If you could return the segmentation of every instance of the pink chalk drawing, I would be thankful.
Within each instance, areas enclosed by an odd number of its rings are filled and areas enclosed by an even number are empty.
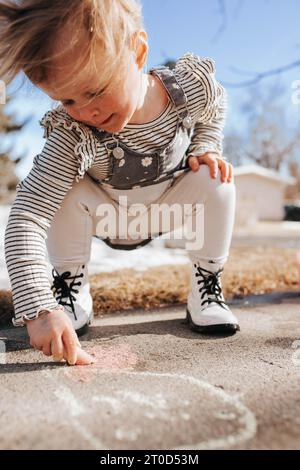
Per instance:
[[[127,370],[133,370],[138,361],[136,353],[132,350],[131,346],[125,343],[122,343],[115,346],[111,346],[95,345],[89,348],[85,348],[85,351],[89,353],[95,360],[94,364],[81,366],[79,365],[65,368],[64,372],[65,376],[77,382],[81,382],[86,383],[91,381],[97,376],[97,372],[105,370],[106,371],[115,372]]]

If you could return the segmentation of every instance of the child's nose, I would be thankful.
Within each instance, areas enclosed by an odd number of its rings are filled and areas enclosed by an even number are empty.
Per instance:
[[[78,110],[79,119],[87,121],[99,119],[100,115],[100,114],[98,110],[89,108],[84,108],[86,109],[82,109]]]
[[[99,118],[100,114],[98,110],[91,110],[90,113],[92,119],[94,119]]]

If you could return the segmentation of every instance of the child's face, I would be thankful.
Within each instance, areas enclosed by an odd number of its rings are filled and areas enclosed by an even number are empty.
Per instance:
[[[114,83],[110,84],[109,90],[104,90],[102,94],[95,97],[95,91],[99,89],[98,76],[96,72],[86,77],[81,77],[76,86],[69,87],[66,76],[72,76],[72,68],[74,68],[74,58],[79,51],[74,51],[74,54],[69,54],[53,64],[53,68],[54,72],[53,77],[45,82],[37,84],[48,96],[56,101],[60,101],[68,113],[71,117],[88,125],[98,127],[111,133],[121,131],[133,117],[137,108],[139,102],[142,79],[142,74],[140,62],[135,51],[129,51],[123,76]],[[59,88],[59,94],[56,88],[57,79],[60,84],[66,82],[65,86]],[[99,73],[101,73],[101,58],[99,54]],[[57,68],[56,65],[65,67],[63,69]]]
[[[128,63],[124,79],[120,81],[116,85],[112,84],[111,89],[98,96],[93,97],[95,92],[99,87],[97,83],[97,76],[91,77],[87,77],[86,81],[72,89],[66,85],[65,90],[61,88],[59,96],[55,91],[55,83],[51,84],[39,84],[39,87],[45,91],[53,100],[60,101],[68,113],[71,117],[88,125],[98,127],[109,132],[120,132],[132,118],[137,108],[141,86],[142,73],[138,68],[136,64],[132,58]],[[109,122],[104,122],[109,118]]]

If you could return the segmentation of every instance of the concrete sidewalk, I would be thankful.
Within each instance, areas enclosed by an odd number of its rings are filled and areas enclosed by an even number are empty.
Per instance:
[[[148,312],[135,312],[98,318],[88,334],[81,340],[82,346],[97,356],[97,364],[86,367],[73,367],[53,363],[40,353],[30,349],[25,329],[8,328],[0,330],[1,393],[0,403],[1,449],[181,449],[300,449],[300,298],[299,294],[276,295],[249,298],[241,303],[235,302],[231,305],[241,324],[241,332],[231,337],[206,337],[192,332],[184,322],[185,306]]]

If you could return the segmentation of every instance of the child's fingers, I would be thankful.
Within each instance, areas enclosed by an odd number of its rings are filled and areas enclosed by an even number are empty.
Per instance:
[[[220,167],[221,173],[221,180],[222,182],[226,182],[229,176],[229,167],[226,161],[221,161]]]
[[[78,339],[76,333],[73,329],[66,329],[63,333],[62,338],[63,343],[65,352],[65,358],[70,365],[75,365],[76,361],[77,361],[77,353],[80,349],[78,346]]]
[[[51,343],[49,342],[50,343],[43,344],[42,349],[43,354],[47,356],[51,356]]]
[[[62,338],[61,336],[56,336],[51,342],[51,350],[52,356],[54,361],[61,362],[64,357],[64,349],[63,345]]]
[[[215,179],[217,177],[218,171],[218,162],[216,158],[212,158],[206,155],[204,156],[199,156],[198,159],[199,164],[206,164],[209,168],[211,178]]]
[[[208,154],[206,154],[198,157],[197,156],[199,165],[206,165],[208,166],[211,178],[216,178],[218,173],[218,161],[215,156],[212,156]]]
[[[218,161],[215,159],[208,161],[208,165],[210,170],[210,173],[212,178],[216,178],[218,173]]]
[[[195,156],[190,156],[188,160],[189,165],[193,172],[194,170],[195,172],[199,170],[199,165],[200,167],[198,160],[199,159]]]
[[[95,362],[95,360],[93,357],[83,350],[79,348],[77,351],[77,358],[76,365],[87,365],[91,364]]]
[[[221,175],[222,182],[227,182],[229,183],[233,181],[234,177],[233,171],[233,167],[231,163],[225,161],[221,161],[220,163]]]

